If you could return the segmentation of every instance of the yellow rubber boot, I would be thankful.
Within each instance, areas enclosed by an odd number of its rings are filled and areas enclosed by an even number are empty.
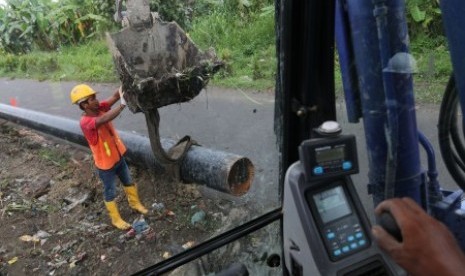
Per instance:
[[[122,219],[120,215],[115,201],[108,201],[110,202],[105,201],[105,204],[110,216],[112,224],[117,228],[121,230],[126,230],[130,228],[132,226]]]
[[[124,186],[124,189],[126,194],[128,198],[129,206],[139,212],[143,214],[147,214],[148,210],[141,204],[138,194],[137,190],[136,185],[131,185],[133,186]]]

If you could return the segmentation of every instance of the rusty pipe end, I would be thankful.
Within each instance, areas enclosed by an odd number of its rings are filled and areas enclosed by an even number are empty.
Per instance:
[[[237,160],[231,167],[228,177],[228,183],[230,192],[232,195],[239,196],[243,195],[248,192],[252,183],[254,178],[255,170],[253,163],[247,158],[244,157]]]

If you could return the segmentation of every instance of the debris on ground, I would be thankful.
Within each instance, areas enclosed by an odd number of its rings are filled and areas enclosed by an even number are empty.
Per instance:
[[[191,219],[191,224],[194,225],[201,223],[205,220],[206,213],[202,210],[200,210],[193,215]]]
[[[195,184],[173,183],[166,183],[161,176],[154,176],[149,172],[130,166],[132,176],[139,185],[141,200],[146,206],[152,206],[150,213],[142,217],[129,208],[124,192],[119,187],[117,200],[121,215],[127,222],[133,222],[133,228],[128,231],[118,230],[112,226],[103,202],[103,189],[94,171],[90,152],[84,149],[54,138],[45,138],[36,132],[18,126],[0,119],[0,217],[2,221],[0,225],[0,275],[127,275],[132,274],[192,247],[217,234],[217,229],[224,228],[224,216],[213,215],[226,212],[220,198],[204,198]]]
[[[195,244],[195,242],[194,241],[190,241],[182,245],[183,249],[187,249],[192,248]]]
[[[172,251],[173,246],[178,247],[177,254],[184,249],[176,244],[185,244],[191,241],[201,241],[210,237],[221,221],[211,221],[209,229],[192,229],[190,218],[191,211],[189,206],[202,204],[213,208],[210,212],[219,212],[212,199],[203,198],[198,191],[195,197],[188,197],[193,193],[185,191],[197,189],[195,185],[178,183],[163,183],[161,177],[152,175],[146,171],[130,166],[132,176],[139,185],[141,200],[146,206],[151,206],[149,214],[142,217],[130,209],[121,187],[119,187],[117,200],[121,215],[127,222],[134,222],[130,231],[121,231],[111,226],[103,201],[103,189],[94,171],[90,152],[57,139],[45,139],[37,133],[4,121],[0,119],[0,216],[2,220],[0,227],[0,275],[67,275],[71,274],[88,275],[129,275],[161,261],[165,258],[164,252]],[[129,265],[133,260],[133,256],[137,256],[137,266]]]
[[[162,203],[158,203],[156,202],[152,204],[152,208],[156,211],[158,212],[162,212],[165,208],[164,204]]]

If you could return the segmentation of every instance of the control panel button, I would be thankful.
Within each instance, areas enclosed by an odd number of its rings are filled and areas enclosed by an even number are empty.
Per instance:
[[[315,175],[322,175],[323,173],[323,167],[319,166],[315,166],[317,167],[314,167],[313,172]]]
[[[342,163],[342,166],[343,170],[348,170],[352,169],[352,163],[350,161],[346,161]]]
[[[328,252],[332,258],[340,259],[362,250],[368,246],[369,246],[369,242],[366,237],[366,235],[359,222],[349,217],[345,219],[327,226],[324,230],[324,238],[328,247]]]
[[[322,134],[332,135],[336,135],[340,133],[342,129],[338,122],[334,121],[325,121],[324,123],[319,126],[318,131]]]

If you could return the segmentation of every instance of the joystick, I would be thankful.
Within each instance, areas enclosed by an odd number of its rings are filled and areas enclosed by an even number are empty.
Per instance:
[[[391,213],[387,211],[383,211],[378,217],[378,224],[386,230],[390,235],[394,237],[397,241],[402,242],[403,238],[402,237],[401,231],[397,223]]]

